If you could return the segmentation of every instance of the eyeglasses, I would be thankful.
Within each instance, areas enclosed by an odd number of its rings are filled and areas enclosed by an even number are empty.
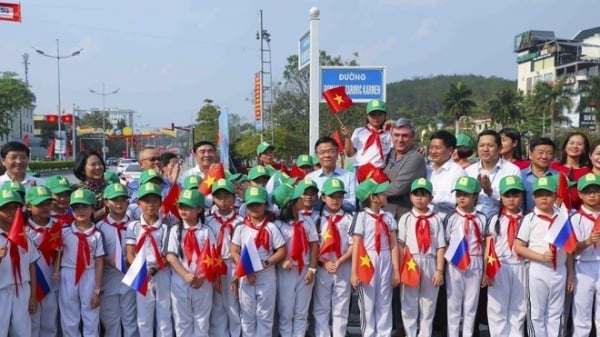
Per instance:
[[[159,161],[160,161],[160,157],[151,157],[147,158],[141,159],[141,161],[147,160],[152,162]]]
[[[337,149],[333,149],[333,148],[331,149],[321,150],[316,153],[319,155],[328,155],[326,154],[332,155],[336,153],[337,153]]]

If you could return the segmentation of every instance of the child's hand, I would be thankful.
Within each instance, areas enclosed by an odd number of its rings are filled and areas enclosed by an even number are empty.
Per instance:
[[[348,137],[350,136],[350,132],[348,128],[347,127],[343,125],[344,126],[341,126],[340,130],[343,136]]]
[[[351,284],[354,290],[358,290],[359,284],[360,286],[360,281],[355,273],[351,277]]]
[[[288,260],[286,260],[281,263],[281,267],[285,270],[290,271],[292,269],[293,265],[292,261]]]
[[[58,272],[53,272],[52,276],[52,280],[57,283],[60,281],[60,273]]]
[[[329,261],[327,261],[324,265],[325,269],[330,273],[332,273],[332,274],[337,272],[337,266],[338,268],[337,262]]]
[[[493,282],[488,276],[484,274],[482,280],[481,284],[481,288],[483,288],[487,286],[489,287],[493,287]]]
[[[232,294],[233,294],[234,298],[239,299],[239,285],[238,280],[233,280],[235,281],[232,281],[230,286]]]
[[[401,283],[400,274],[398,271],[393,271],[392,280],[392,288],[394,288],[400,284]]]
[[[592,232],[588,239],[593,244],[599,241],[600,241],[600,232]]]
[[[7,248],[5,247],[1,247],[0,250],[0,259],[4,257],[6,254]]]
[[[574,279],[572,275],[569,275],[567,278],[566,288],[567,292],[568,293],[569,293],[573,292],[574,288]]]
[[[314,280],[315,274],[310,270],[308,270],[308,271],[305,278],[305,284],[307,285],[311,284]]]
[[[100,304],[100,295],[99,295],[94,292],[94,294],[92,296],[90,305],[92,309],[93,309],[99,306]]]
[[[28,305],[28,312],[31,314],[35,313],[37,310],[38,306],[38,302],[36,297],[33,293],[30,297]]]
[[[205,274],[201,273],[203,274],[198,274],[194,275],[194,279],[191,285],[192,288],[197,289],[201,287],[206,279],[206,278]]]
[[[191,273],[186,273],[183,278],[186,283],[190,284],[191,287],[195,281],[197,279],[196,275],[195,275]]]
[[[436,270],[433,275],[432,280],[432,285],[435,287],[440,287],[444,282],[444,276],[442,271]]]
[[[552,262],[553,260],[553,253],[550,251],[545,251],[543,254],[543,261],[546,262]]]
[[[256,281],[256,277],[254,273],[252,274],[250,274],[245,276],[246,280],[247,281],[249,285],[254,285]]]

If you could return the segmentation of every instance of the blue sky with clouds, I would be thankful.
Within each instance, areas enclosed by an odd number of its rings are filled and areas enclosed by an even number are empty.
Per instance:
[[[236,0],[206,1],[200,0],[140,1],[23,0],[22,5],[22,24],[0,22],[0,71],[15,71],[23,77],[22,53],[30,53],[29,81],[37,98],[36,114],[55,113],[57,105],[57,88],[56,61],[36,54],[32,46],[54,55],[58,37],[62,55],[84,48],[80,56],[61,61],[62,105],[69,111],[74,103],[83,108],[102,107],[102,97],[89,93],[90,88],[101,92],[103,81],[108,90],[120,89],[119,94],[106,97],[107,106],[137,110],[136,123],[158,128],[170,126],[171,122],[187,125],[208,97],[249,121],[253,119],[253,74],[259,70],[258,42],[255,37],[258,27],[258,10],[262,8],[264,27],[271,35],[274,80],[280,80],[288,56],[297,52],[297,39],[308,27],[308,10],[315,5],[321,10],[321,49],[349,60],[356,51],[360,65],[386,66],[388,83],[413,77],[443,74],[475,74],[516,79],[516,65],[512,39],[516,34],[532,29],[554,31],[558,37],[571,38],[580,30],[600,25],[597,14],[600,7],[598,0],[385,0],[288,0]]]

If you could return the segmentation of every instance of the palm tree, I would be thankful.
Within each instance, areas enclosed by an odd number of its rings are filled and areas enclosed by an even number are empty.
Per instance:
[[[455,83],[451,83],[448,90],[444,95],[443,100],[444,112],[455,119],[455,134],[459,134],[459,121],[462,116],[470,116],[472,109],[476,107],[476,103],[472,99],[472,90],[466,86],[461,82]]]
[[[600,132],[600,76],[594,76],[589,78],[587,84],[581,87],[579,91],[581,97],[577,109],[578,112],[583,112],[590,107],[596,119],[596,132]]]
[[[551,83],[545,82],[537,82],[532,93],[532,110],[537,113],[543,115],[543,132],[545,135],[545,121],[548,115],[550,118],[551,123],[550,132],[550,138],[554,140],[555,130],[555,122],[561,122],[565,121],[565,117],[563,115],[563,109],[565,108],[570,111],[573,104],[571,99],[572,93],[571,89],[565,85],[565,80]]]
[[[523,114],[521,107],[522,95],[517,91],[510,89],[504,89],[501,91],[496,93],[495,97],[489,101],[489,108],[491,115],[492,122],[500,124],[504,129],[507,125],[516,124],[522,120]]]

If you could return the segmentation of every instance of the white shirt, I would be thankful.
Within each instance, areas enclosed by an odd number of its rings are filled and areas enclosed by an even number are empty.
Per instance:
[[[193,252],[189,265],[188,262],[188,257],[185,252],[183,246],[183,242],[185,237],[190,230],[195,230],[194,235],[198,244],[199,251],[201,252],[205,244],[211,245],[216,242],[215,236],[210,228],[199,221],[193,228],[184,222],[181,229],[177,226],[171,227],[166,251],[177,256],[182,266],[191,273],[197,273],[197,262],[200,257],[197,252]]]
[[[243,218],[237,214],[233,211],[226,215],[220,215],[217,210],[214,214],[206,218],[206,225],[211,228],[216,238],[214,242],[216,246],[217,244],[218,237],[222,226],[220,222],[214,217],[219,216],[223,222],[232,224],[232,232],[230,233],[226,230],[224,230],[223,240],[221,250],[221,257],[226,260],[231,258],[230,247],[231,239],[233,235],[233,231],[238,224],[243,223]]]
[[[486,224],[486,217],[481,213],[476,211],[476,212],[470,214],[475,216],[475,224],[470,222],[467,230],[466,237],[470,256],[480,256],[483,254],[483,250],[484,240],[483,242],[484,227]],[[451,246],[451,242],[456,242],[461,240],[465,235],[465,218],[466,214],[456,210],[456,212],[448,216],[445,220],[445,236],[449,246]],[[477,232],[475,227],[476,225],[481,237],[477,237]]]
[[[392,214],[382,209],[378,214],[373,213],[369,208],[365,208],[365,210],[360,212],[356,215],[357,219],[352,232],[353,235],[361,236],[366,250],[374,251],[376,250],[375,241],[376,243],[375,228],[376,219],[369,214],[379,215],[380,214],[384,214],[384,222],[387,226],[390,234],[389,241],[388,239],[382,230],[380,234],[380,246],[381,250],[390,250],[392,246],[390,246],[392,238],[391,236],[392,232],[397,232],[397,224]]]
[[[145,231],[142,226],[152,227],[154,230],[150,232],[150,235],[154,237],[158,251],[161,256],[156,256],[150,238],[146,237],[142,247],[146,255],[146,259],[148,268],[154,267],[158,267],[158,258],[162,258],[162,255],[165,253],[168,235],[168,229],[167,224],[163,223],[163,219],[159,217],[158,221],[153,224],[147,224],[143,216],[137,221],[130,222],[127,227],[126,242],[127,245],[133,245],[135,248]]]
[[[45,183],[44,179],[37,178],[31,175],[27,174],[26,173],[24,180],[20,182],[26,190],[33,186],[37,186],[44,185]],[[5,174],[1,175],[0,178],[0,186],[4,183],[8,181],[12,181],[15,179],[11,179],[5,171]]]
[[[429,164],[426,169],[426,178],[432,183],[433,189],[433,199],[431,203],[434,212],[442,219],[455,208],[456,203],[455,192],[452,192],[459,177],[462,177],[467,175],[461,166],[456,163],[451,159],[450,159],[435,171],[432,163]]]
[[[294,234],[294,230],[293,223],[296,221],[284,222],[278,220],[274,223],[280,230],[284,239],[286,242],[286,249],[287,253],[286,255],[292,262],[294,266],[298,266],[298,262],[291,259],[292,247],[292,238]],[[317,242],[319,238],[318,236],[315,225],[310,217],[300,215],[299,221],[301,221],[307,236],[308,243]],[[303,258],[305,267],[310,264],[310,249],[306,249]]]
[[[366,127],[361,127],[354,130],[351,139],[352,144],[356,151],[354,162],[354,166],[360,166],[370,162],[377,167],[383,167],[385,163],[385,159],[387,155],[391,150],[391,136],[389,132],[382,129],[383,132],[379,133],[379,136],[383,152],[383,158],[381,155],[375,143],[367,148],[364,147],[367,141],[372,132]]]
[[[84,233],[89,246],[91,259],[89,264],[85,266],[85,269],[91,269],[95,268],[95,264],[94,259],[105,256],[104,245],[102,235],[93,224],[89,229],[83,231],[79,230],[74,223],[69,226],[64,227],[62,231],[63,251],[61,261],[61,268],[71,268],[76,269],[77,261],[79,239],[75,233]]]
[[[203,180],[205,175],[204,174],[200,168],[199,165],[197,165],[193,167],[184,172],[181,176],[180,174],[179,182],[182,184],[186,177],[193,175],[196,175],[201,177]]]
[[[579,211],[571,216],[571,222],[578,242],[586,240],[591,234],[594,224],[591,220],[586,217],[582,216]],[[575,260],[591,262],[590,261],[600,262],[600,242],[589,246],[580,253],[575,255]],[[582,205],[580,211],[588,214],[595,218],[597,218],[600,214],[592,211],[583,205]]]
[[[533,211],[527,214],[522,220],[517,236],[518,239],[526,243],[529,249],[537,253],[543,254],[545,252],[550,250],[549,243],[544,240],[545,236],[548,231],[549,227],[548,221],[543,220],[536,215],[541,213],[536,206]],[[556,258],[557,266],[564,266],[566,261],[566,253],[561,249],[557,249],[557,254]],[[554,208],[554,215],[558,214],[558,209]],[[552,266],[552,262],[546,262],[545,265]],[[536,261],[530,261],[533,263],[541,263]]]
[[[343,207],[345,211],[350,212],[355,210],[355,205],[356,201],[355,196],[355,189],[356,179],[354,173],[345,170],[340,168],[336,168],[329,176],[325,174],[322,169],[317,170],[309,173],[306,177],[314,181],[321,192],[323,184],[329,177],[335,177],[341,180],[344,184],[345,189],[346,193],[344,197]],[[316,209],[319,208],[321,203],[320,198],[318,198],[316,202]]]
[[[498,221],[498,215],[495,215],[489,219],[487,233],[485,233],[495,239],[494,240],[495,251],[501,263],[515,264],[519,264],[523,262],[514,251],[514,242],[513,245],[513,250],[510,249],[508,238],[508,227],[509,221],[508,217],[500,215],[499,229],[499,233],[497,233],[495,228]],[[516,217],[523,214],[511,214],[511,216]],[[516,235],[518,232],[521,220],[519,221],[519,225],[516,229]]]
[[[6,254],[0,262],[0,289],[5,289],[15,284],[13,273],[13,267],[10,255],[10,243],[7,238],[2,235],[0,235],[0,247],[6,247]],[[31,280],[29,270],[29,265],[34,262],[40,257],[39,253],[34,244],[28,236],[27,239],[28,248],[27,252],[23,247],[18,247],[20,258],[21,278],[23,285]],[[0,229],[0,234],[8,233]],[[3,303],[1,305],[5,306],[7,304]],[[32,294],[33,297],[36,294]],[[21,317],[22,319],[26,317]]]
[[[340,209],[337,213],[333,214],[326,209],[324,209],[321,216],[320,221],[320,228],[316,230],[320,236],[320,246],[321,248],[323,243],[325,234],[328,230],[329,226],[327,218],[329,216],[334,217],[338,215],[342,215],[342,218],[336,223],[336,227],[339,233],[339,236],[341,240],[340,245],[340,251],[342,255],[347,251],[350,245],[352,245],[352,237],[349,232],[352,221],[352,213],[347,213]],[[323,254],[323,257],[327,260],[332,261],[336,261],[337,259],[335,252],[328,252]]]
[[[398,241],[407,246],[412,255],[419,255],[421,254],[418,246],[416,226],[418,219],[419,213],[413,209],[413,210],[402,215],[398,222]],[[437,214],[435,214],[429,218],[429,229],[431,240],[431,244],[428,251],[423,254],[435,257],[438,249],[446,247],[446,243],[444,233],[443,221],[439,218]],[[430,211],[421,215],[429,216],[433,213]]]

